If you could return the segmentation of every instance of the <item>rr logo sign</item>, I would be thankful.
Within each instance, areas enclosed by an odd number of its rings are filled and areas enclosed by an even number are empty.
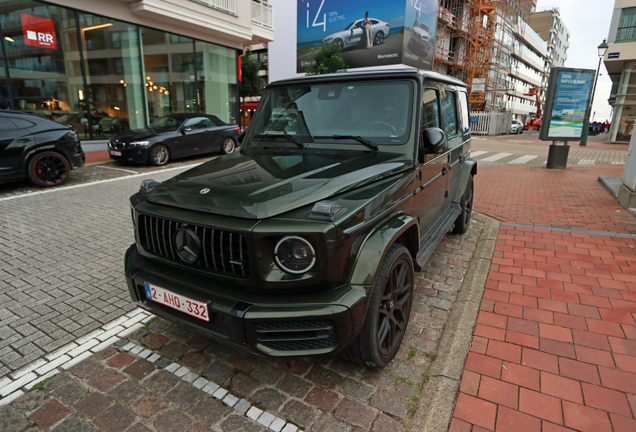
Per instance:
[[[24,41],[25,45],[56,50],[57,46],[55,31],[54,21],[50,19],[40,17],[21,13],[21,21],[24,37]]]

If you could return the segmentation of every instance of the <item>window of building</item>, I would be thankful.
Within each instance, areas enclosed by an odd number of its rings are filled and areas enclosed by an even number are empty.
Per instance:
[[[616,42],[626,40],[636,39],[636,7],[634,8],[630,8],[622,9],[616,38]]]
[[[234,124],[238,122],[235,116],[238,107],[237,88],[237,52],[229,48],[204,42],[198,41],[195,44],[196,53],[198,97],[200,105],[200,112],[217,116],[224,122]]]

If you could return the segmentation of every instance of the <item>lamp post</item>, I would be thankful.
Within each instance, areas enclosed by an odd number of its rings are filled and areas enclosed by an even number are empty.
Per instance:
[[[597,47],[598,51],[599,61],[595,78],[589,107],[586,111],[586,116],[584,120],[583,128],[580,142],[580,146],[586,146],[589,132],[589,127],[590,123],[589,119],[593,105],[594,97],[599,74],[600,70],[601,63],[608,48],[608,45],[605,38],[602,43]]]

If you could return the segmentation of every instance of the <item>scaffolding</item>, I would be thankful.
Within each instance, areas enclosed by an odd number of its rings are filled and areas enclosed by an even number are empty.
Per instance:
[[[435,59],[434,70],[450,75],[467,82],[470,87],[469,99],[472,109],[477,111],[505,109],[507,92],[509,88],[509,75],[512,65],[510,54],[514,49],[515,34],[523,33],[523,29],[518,18],[525,13],[515,0],[441,0],[438,8]]]

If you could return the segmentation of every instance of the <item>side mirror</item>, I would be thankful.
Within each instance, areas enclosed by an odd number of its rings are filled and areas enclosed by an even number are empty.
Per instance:
[[[181,131],[184,135],[187,131],[188,132],[192,131],[192,128],[188,126],[185,127],[181,129],[183,130]]]
[[[423,131],[422,136],[422,148],[428,152],[426,153],[438,153],[442,150],[446,140],[445,132],[441,129],[437,128],[428,128]]]

